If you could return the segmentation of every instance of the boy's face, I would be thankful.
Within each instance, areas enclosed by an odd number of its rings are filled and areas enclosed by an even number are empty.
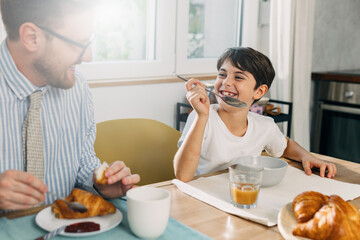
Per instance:
[[[217,78],[215,84],[215,91],[223,96],[229,96],[241,100],[247,104],[246,108],[250,108],[252,104],[255,100],[260,98],[266,93],[267,89],[266,85],[262,85],[255,90],[256,81],[252,74],[246,71],[243,71],[232,65],[231,61],[227,60],[223,64],[219,70]],[[219,99],[218,99],[220,106],[228,106]]]

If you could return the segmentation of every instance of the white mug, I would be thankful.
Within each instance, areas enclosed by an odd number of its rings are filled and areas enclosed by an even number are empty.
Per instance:
[[[136,235],[141,238],[148,238],[146,239],[156,238],[162,235],[166,228],[168,221],[170,209],[170,192],[164,189],[151,187],[137,187],[128,191],[126,195],[127,197],[127,212],[128,220],[130,227],[131,231]]]

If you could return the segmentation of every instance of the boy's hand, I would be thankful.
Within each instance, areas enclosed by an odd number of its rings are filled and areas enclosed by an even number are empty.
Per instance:
[[[189,102],[193,108],[197,113],[200,116],[208,116],[209,112],[210,100],[205,89],[206,86],[198,80],[196,79],[190,79],[189,81],[185,83],[186,88],[187,92],[186,97]]]
[[[316,168],[320,169],[320,176],[325,178],[325,174],[328,178],[332,178],[335,176],[336,172],[336,168],[335,164],[325,162],[317,158],[313,155],[308,152],[297,143],[294,140],[287,138],[287,146],[284,152],[283,157],[284,157],[297,161],[302,162],[302,165],[304,170],[307,175],[311,175],[312,171],[311,168]],[[326,175],[326,171],[327,169],[327,173]]]
[[[317,158],[313,157],[310,159],[304,159],[302,162],[303,167],[305,172],[307,175],[311,175],[312,171],[311,169],[314,168],[318,168],[320,171],[320,175],[321,177],[325,177],[325,173],[326,175],[326,177],[330,178],[334,178],[334,177],[336,173],[336,168],[335,164],[325,162]],[[327,175],[326,172],[326,170],[327,171]]]

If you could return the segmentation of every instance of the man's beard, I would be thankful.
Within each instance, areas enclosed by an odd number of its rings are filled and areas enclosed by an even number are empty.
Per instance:
[[[75,82],[75,74],[72,74],[70,80],[67,75],[67,71],[69,71],[69,69],[65,69],[62,71],[56,71],[56,67],[51,66],[51,64],[49,64],[49,60],[45,58],[39,58],[33,62],[33,66],[40,75],[45,79],[46,83],[46,85],[49,85],[56,88],[67,89],[68,89],[74,86]]]

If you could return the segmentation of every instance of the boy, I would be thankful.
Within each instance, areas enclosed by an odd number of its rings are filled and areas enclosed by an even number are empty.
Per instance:
[[[327,177],[332,179],[336,173],[336,168],[334,164],[325,162],[313,156],[294,141],[285,137],[274,122],[272,118],[249,112],[251,105],[262,97],[268,90],[273,80],[275,73],[270,60],[263,54],[251,48],[237,47],[228,49],[219,57],[217,65],[218,71],[218,76],[216,80],[214,90],[221,95],[233,97],[245,102],[248,106],[241,108],[231,107],[218,98],[219,104],[210,105],[210,101],[202,83],[196,79],[192,79],[186,83],[187,98],[194,110],[189,116],[182,135],[178,142],[179,148],[174,159],[175,177],[185,182],[192,180],[195,175],[226,169],[231,161],[241,156],[260,155],[264,149],[270,155],[276,157],[286,157],[301,162],[307,175],[311,175],[311,168],[316,167],[320,168],[320,176],[324,178],[326,169],[328,170]]]

